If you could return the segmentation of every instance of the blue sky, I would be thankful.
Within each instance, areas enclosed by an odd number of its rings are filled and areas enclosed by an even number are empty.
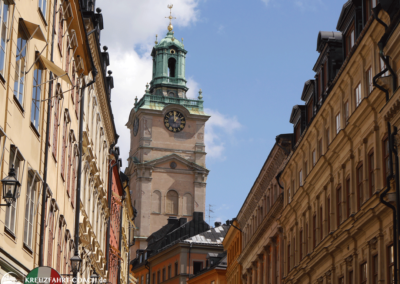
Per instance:
[[[249,0],[245,1],[229,0],[130,0],[114,1],[98,0],[97,5],[102,8],[105,28],[102,33],[101,43],[109,47],[111,64],[109,68],[113,71],[115,87],[112,94],[112,103],[118,132],[121,136],[119,143],[121,148],[125,167],[129,149],[129,132],[125,126],[136,95],[141,98],[145,89],[145,84],[151,80],[151,59],[149,55],[155,39],[155,33],[164,38],[167,31],[168,20],[163,18],[169,14],[167,4],[174,4],[173,13],[177,18],[173,23],[176,38],[184,38],[185,47],[188,51],[186,63],[186,74],[191,97],[196,97],[199,87],[203,90],[204,104],[212,119],[206,124],[206,136],[207,166],[210,170],[207,185],[207,204],[213,205],[212,221],[231,219],[236,216],[268,155],[278,134],[292,132],[294,127],[288,122],[293,105],[302,103],[300,98],[304,82],[314,77],[313,66],[318,56],[316,49],[318,31],[336,31],[336,24],[345,0]]]

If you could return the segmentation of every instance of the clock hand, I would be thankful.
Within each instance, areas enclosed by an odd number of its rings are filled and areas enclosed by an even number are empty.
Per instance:
[[[175,123],[177,119],[176,115],[176,112],[174,112],[174,121]]]

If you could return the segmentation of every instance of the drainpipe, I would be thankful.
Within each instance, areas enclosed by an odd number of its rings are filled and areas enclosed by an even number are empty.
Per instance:
[[[391,127],[389,122],[387,122],[389,141],[389,161],[390,165],[389,170],[390,171],[389,175],[386,179],[387,187],[379,196],[381,203],[393,210],[393,233],[394,265],[395,269],[394,278],[394,283],[398,283],[397,276],[398,266],[398,245],[397,228],[397,220],[396,207],[391,204],[385,200],[384,199],[384,198],[390,190],[390,182],[393,177],[393,156],[392,158],[393,152],[393,144],[391,131]],[[397,197],[398,195],[397,189],[396,191],[396,204],[398,201]],[[398,180],[398,177],[395,179]]]
[[[106,253],[106,261],[107,259],[106,266],[106,270],[109,270],[109,259],[110,241],[110,237],[111,207],[111,202],[112,182],[112,173],[113,169],[117,164],[118,166],[118,153],[113,149],[117,142],[118,138],[119,137],[117,137],[115,142],[110,146],[109,153],[113,155],[114,155],[115,159],[116,159],[115,163],[111,166],[110,166],[108,178],[108,207],[110,211],[110,216],[107,226]]]
[[[53,83],[53,74],[54,73],[50,72],[49,80],[50,79],[49,85],[48,98],[48,107],[46,127],[45,148],[44,168],[43,181],[44,186],[42,190],[41,219],[40,235],[39,252],[39,266],[44,266],[45,229],[45,218],[47,190],[48,185],[47,182],[48,160],[49,150],[49,144],[48,144],[50,133],[50,124],[51,106],[51,102]],[[54,52],[54,46],[56,15],[56,0],[52,0],[54,1],[53,14],[53,24],[52,39],[51,50],[50,61],[53,62]]]

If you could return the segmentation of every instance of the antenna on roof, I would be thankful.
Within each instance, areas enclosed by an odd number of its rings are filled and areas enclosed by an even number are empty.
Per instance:
[[[211,227],[211,218],[215,218],[214,217],[212,214],[215,212],[211,209],[215,206],[210,204],[209,203],[208,208],[206,215],[206,219],[207,217],[209,221],[208,223]]]

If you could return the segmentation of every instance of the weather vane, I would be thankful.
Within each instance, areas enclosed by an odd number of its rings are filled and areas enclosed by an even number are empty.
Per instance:
[[[167,17],[164,18],[168,18],[170,21],[168,28],[169,31],[172,31],[173,28],[172,23],[172,19],[176,19],[176,17],[172,17],[172,12],[173,4],[168,5],[167,6],[170,10],[170,15]]]

